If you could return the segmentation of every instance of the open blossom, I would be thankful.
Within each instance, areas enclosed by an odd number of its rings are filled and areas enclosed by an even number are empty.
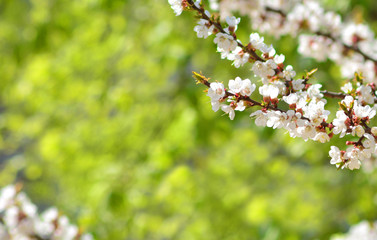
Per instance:
[[[292,88],[296,91],[302,90],[305,86],[303,82],[304,82],[304,79],[300,79],[296,80],[293,80],[292,83]]]
[[[181,14],[183,10],[182,0],[168,0],[168,1],[171,6],[171,7],[174,11],[176,15],[177,16]]]
[[[354,104],[354,105],[353,109],[356,116],[361,119],[366,118],[372,119],[376,114],[376,110],[371,108],[369,105],[365,106],[360,105],[357,101]]]
[[[265,53],[269,53],[272,49],[272,46],[267,46],[264,42],[264,38],[262,37],[257,33],[252,33],[250,36],[250,42],[251,46],[258,50],[259,50]]]
[[[249,61],[250,54],[246,52],[243,51],[242,48],[241,48],[237,46],[235,50],[230,54],[227,56],[228,60],[234,61],[233,64],[236,68],[238,68],[242,66]]]
[[[204,19],[200,19],[197,26],[194,27],[194,31],[197,32],[197,37],[200,38],[206,38],[210,35],[211,35],[214,29],[214,26],[212,25],[210,25],[209,21]]]
[[[376,143],[374,137],[370,134],[366,133],[365,135],[364,133],[364,138],[365,138],[363,142],[363,145],[365,149],[369,149],[374,152],[375,146],[376,148]]]
[[[310,119],[314,125],[319,126],[324,120],[326,121],[330,113],[329,111],[324,109],[325,103],[326,102],[320,101],[316,101],[312,100],[308,105],[303,108],[304,112],[304,116]]]
[[[339,110],[341,111],[337,111],[336,116],[336,117],[333,121],[334,128],[333,130],[334,134],[340,134],[341,139],[343,137],[344,137],[347,131],[348,127],[346,124],[346,121],[350,119],[348,117],[343,111]]]
[[[259,92],[263,97],[267,97],[272,99],[276,99],[277,98],[279,93],[279,89],[276,86],[272,85],[264,85],[260,87],[259,88]]]
[[[292,78],[296,76],[296,72],[294,71],[292,66],[290,65],[289,64],[283,72],[284,76],[287,80],[291,80]]]
[[[362,102],[369,104],[373,104],[374,102],[374,96],[372,94],[372,90],[370,86],[366,86],[362,85],[357,88],[357,92],[359,92],[359,101]]]
[[[267,114],[260,110],[258,110],[254,112],[249,116],[251,117],[255,117],[255,124],[258,126],[263,126],[263,127],[267,125],[267,123],[268,119]]]
[[[340,102],[349,109],[352,108],[354,100],[355,99],[351,96],[347,96]]]
[[[342,40],[347,44],[350,46],[365,42],[365,41],[369,41],[374,39],[374,35],[370,28],[366,25],[362,24],[354,24],[350,23],[344,27],[344,29],[342,32]]]
[[[276,64],[282,64],[284,62],[285,58],[286,57],[282,54],[278,55],[276,55],[274,56],[274,60]],[[269,55],[271,56],[275,54],[271,54],[271,51]]]
[[[222,83],[214,82],[210,84],[210,89],[209,87],[208,92],[207,97],[208,95],[211,99],[212,100],[216,101],[225,96],[225,89],[223,84]]]
[[[234,120],[235,114],[235,112],[233,108],[229,105],[226,105],[225,104],[221,105],[222,112],[223,111],[227,114],[228,114],[230,119],[233,120]]]
[[[338,164],[342,162],[341,155],[341,153],[338,147],[334,146],[331,146],[331,150],[329,152],[330,158],[331,156],[330,164]]]
[[[265,62],[257,61],[253,64],[252,71],[254,72],[255,76],[258,76],[262,78],[263,83],[266,83],[266,80],[270,77],[274,76],[275,74],[275,70],[277,67],[276,63],[271,59],[270,59]]]
[[[351,146],[352,147],[348,147],[345,154],[344,153],[344,158],[348,160],[346,163],[346,167],[350,169],[350,170],[359,169],[361,165],[361,161],[360,160],[361,156],[361,152],[358,148]]]
[[[239,24],[241,19],[239,18],[237,18],[233,16],[228,16],[226,17],[226,21],[229,26],[225,29],[224,30],[228,33],[235,32],[237,29],[238,24]]]
[[[349,82],[347,83],[342,87],[341,88],[342,91],[346,93],[346,94],[351,93],[352,89],[353,91],[352,83]]]
[[[352,135],[355,136],[355,135],[359,137],[362,137],[363,136],[365,132],[364,128],[360,125],[358,125],[352,128]]]
[[[319,132],[319,134],[318,132],[314,138],[314,140],[319,142],[324,143],[330,141],[330,138],[328,134],[324,132]]]
[[[323,96],[324,95],[320,92],[320,88],[323,86],[320,84],[314,84],[310,86],[307,91],[309,97],[312,98],[322,98]]]
[[[251,84],[251,81],[248,79],[242,80],[242,79],[238,77],[237,76],[235,80],[230,80],[229,83],[229,92],[236,94],[238,93],[244,96],[249,96],[252,94],[256,87],[255,84]]]
[[[235,50],[237,46],[237,42],[234,40],[233,36],[227,34],[221,33],[217,33],[215,39],[214,38],[214,43],[216,43],[218,47],[218,51],[228,54],[230,52]]]

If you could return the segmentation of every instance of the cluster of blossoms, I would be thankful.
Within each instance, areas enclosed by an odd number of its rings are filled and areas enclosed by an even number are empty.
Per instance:
[[[244,45],[237,37],[235,32],[241,19],[233,16],[226,16],[224,25],[221,24],[219,19],[210,14],[199,1],[181,0],[181,5],[184,9],[196,11],[200,19],[194,30],[199,38],[208,38],[211,34],[215,35],[213,40],[221,57],[233,61],[233,65],[238,68],[247,63],[252,64],[252,71],[255,77],[261,80],[262,84],[258,89],[261,100],[255,100],[257,94],[253,94],[257,87],[248,79],[243,80],[238,77],[229,81],[228,89],[220,82],[209,82],[207,78],[200,74],[195,73],[194,76],[198,82],[208,86],[208,95],[211,99],[211,104],[214,111],[222,110],[233,120],[235,116],[235,111],[243,111],[247,108],[260,107],[260,109],[251,113],[250,117],[255,118],[255,125],[287,130],[291,137],[299,137],[306,141],[310,139],[323,143],[328,142],[336,134],[341,138],[347,135],[352,135],[358,141],[346,141],[348,148],[344,151],[332,145],[329,154],[331,158],[330,162],[340,168],[359,169],[362,162],[368,162],[377,152],[376,144],[377,134],[377,128],[367,126],[376,114],[376,85],[372,83],[364,84],[364,79],[358,74],[353,71],[354,79],[346,84],[341,88],[342,92],[336,93],[321,90],[322,84],[313,84],[309,82],[315,70],[308,73],[304,76],[297,78],[296,73],[291,65],[284,66],[285,56],[277,53],[273,46],[265,43],[263,38],[257,33],[252,33],[249,38],[248,44]],[[295,25],[296,32],[304,22],[311,22],[311,31],[319,31],[325,29],[320,14],[331,15],[317,9],[319,5],[311,1],[303,2],[310,5],[296,5],[293,11],[301,11],[300,19],[301,23]],[[336,113],[336,117],[333,121],[329,120],[330,112],[324,108],[328,101],[324,97],[336,98],[340,99],[340,110]],[[295,10],[310,7],[313,15],[303,14],[302,10]],[[267,0],[264,4],[260,4],[258,9],[268,9]],[[236,1],[247,5],[254,1]],[[220,2],[220,7],[228,1]],[[285,19],[294,19],[287,15]]]
[[[342,236],[335,236],[330,239],[332,240],[373,240],[377,239],[377,222],[373,223],[370,223],[366,221],[363,221],[358,224],[351,227],[348,233]]]
[[[3,240],[48,240],[91,240],[94,238],[89,234],[82,234],[79,230],[77,226],[70,224],[68,218],[59,214],[58,210],[55,208],[51,208],[38,215],[37,208],[29,199],[25,193],[19,191],[18,187],[11,185],[3,188],[0,193],[0,239]]]
[[[372,30],[367,25],[353,22],[343,22],[340,15],[331,11],[325,11],[315,0],[223,0],[216,4],[211,4],[214,10],[218,10],[222,17],[231,16],[234,11],[250,17],[253,28],[260,32],[279,37],[283,35],[291,35],[298,38],[299,42],[299,53],[305,56],[314,58],[318,61],[323,61],[330,59],[340,66],[343,77],[347,78],[351,78],[355,72],[362,73],[366,80],[371,83],[377,83],[377,41]]]

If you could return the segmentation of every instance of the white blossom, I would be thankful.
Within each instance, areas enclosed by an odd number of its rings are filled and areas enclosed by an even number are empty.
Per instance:
[[[236,49],[227,56],[228,60],[234,61],[233,64],[236,68],[238,68],[242,66],[249,61],[250,54],[246,52],[246,54],[241,48],[237,46]]]
[[[331,150],[329,152],[329,156],[331,157],[330,164],[337,164],[342,162],[341,155],[341,153],[338,147],[334,146],[331,146]]]
[[[349,119],[347,115],[343,112],[345,111],[337,111],[336,116],[336,117],[333,121],[334,128],[333,131],[334,134],[340,134],[340,136],[341,138],[345,136],[346,133],[348,128],[345,122]]]
[[[259,88],[259,92],[263,97],[267,97],[272,99],[276,99],[279,93],[279,88],[273,85],[264,85],[260,87]]]
[[[284,76],[287,80],[291,80],[292,78],[296,76],[296,72],[294,71],[292,66],[290,65],[289,64],[283,72]]]
[[[302,90],[305,86],[303,82],[304,82],[304,79],[300,79],[296,80],[293,80],[292,83],[292,88],[296,91]]]
[[[330,141],[330,138],[328,134],[323,132],[318,132],[314,138],[313,140],[323,143]]]
[[[194,31],[197,32],[197,37],[200,38],[206,38],[210,35],[211,35],[214,29],[214,26],[210,24],[208,20],[202,19],[200,19],[197,26],[194,27]],[[211,26],[209,28],[208,25],[210,25]]]
[[[351,93],[352,89],[353,91],[352,83],[349,82],[347,83],[342,87],[341,86],[341,90],[347,94]]]
[[[263,126],[263,127],[267,125],[267,123],[268,119],[267,114],[260,110],[256,110],[258,111],[252,113],[250,116],[251,117],[255,117],[255,124],[258,126]]]
[[[223,84],[221,83],[216,82],[212,82],[210,85],[210,89],[209,87],[207,95],[208,96],[212,99],[210,100],[216,101],[220,99],[225,96],[225,89]]]
[[[376,110],[371,108],[369,105],[365,106],[363,106],[359,103],[356,101],[354,104],[354,105],[353,109],[356,116],[361,119],[366,118],[372,119],[376,114]]]
[[[222,111],[223,111],[227,114],[228,114],[230,119],[233,120],[234,120],[235,115],[235,111],[234,110],[231,106],[223,104],[221,106]]]
[[[227,34],[221,33],[217,33],[215,39],[214,38],[214,43],[216,43],[218,47],[218,51],[224,53],[226,57],[230,52],[235,50],[237,46],[237,42],[234,40],[233,36]]]
[[[177,16],[181,14],[183,10],[182,1],[183,0],[168,0],[168,1],[171,6],[171,7],[174,11],[176,15]]]

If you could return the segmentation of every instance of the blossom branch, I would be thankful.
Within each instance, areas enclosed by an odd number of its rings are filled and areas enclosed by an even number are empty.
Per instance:
[[[176,13],[180,13],[184,9],[197,11],[201,18],[194,30],[199,38],[207,38],[210,34],[215,34],[214,42],[222,57],[233,61],[234,67],[239,67],[250,61],[253,65],[252,70],[255,76],[262,80],[262,84],[259,88],[259,94],[263,97],[263,101],[258,101],[250,98],[257,86],[248,79],[243,80],[238,77],[228,83],[229,88],[225,88],[223,84],[218,82],[211,82],[201,74],[194,73],[194,78],[200,83],[208,87],[207,95],[211,98],[212,109],[216,112],[220,109],[227,114],[232,121],[235,116],[235,111],[243,111],[248,107],[258,106],[262,109],[254,112],[249,116],[255,118],[256,126],[270,127],[277,129],[283,128],[288,131],[291,137],[299,137],[306,141],[310,139],[323,143],[330,141],[333,135],[337,135],[341,138],[347,135],[358,137],[358,141],[346,141],[346,145],[350,145],[344,152],[333,145],[329,153],[331,159],[330,163],[340,168],[358,169],[363,161],[370,160],[372,155],[377,153],[376,141],[377,137],[377,127],[369,127],[368,123],[376,114],[375,108],[371,108],[368,104],[373,104],[376,100],[376,86],[372,84],[365,85],[363,79],[359,74],[355,74],[355,78],[341,87],[342,93],[331,92],[326,90],[321,90],[322,84],[308,84],[309,80],[316,70],[312,70],[300,79],[295,79],[296,74],[291,65],[285,67],[283,63],[285,59],[283,54],[278,55],[272,46],[267,46],[264,42],[264,38],[257,33],[252,33],[246,48],[236,37],[235,31],[241,19],[233,17],[226,17],[227,28],[223,28],[219,21],[214,18],[198,1],[186,0],[169,0]],[[336,117],[332,122],[328,122],[329,111],[325,109],[326,101],[325,97],[340,99],[339,105],[341,109],[336,112]],[[277,105],[283,101],[289,106],[289,110],[284,110]],[[257,55],[257,50],[261,52],[261,57]]]
[[[329,33],[325,33],[320,31],[313,32],[313,33],[319,36],[322,36],[332,40],[334,42],[340,42],[343,46],[345,49],[354,51],[361,55],[365,60],[369,60],[375,62],[373,63],[377,64],[377,59],[373,58],[365,53],[356,45],[350,46],[340,40],[340,39],[333,36]],[[267,12],[271,12],[279,14],[284,20],[287,18],[287,14],[285,13],[280,9],[276,9],[269,6],[265,6],[267,7],[265,8]]]

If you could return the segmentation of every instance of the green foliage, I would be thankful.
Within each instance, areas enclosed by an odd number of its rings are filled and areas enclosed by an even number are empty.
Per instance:
[[[39,206],[55,205],[98,239],[261,239],[265,240],[326,239],[334,232],[344,231],[348,224],[355,223],[362,219],[374,220],[377,176],[360,171],[339,171],[329,164],[328,145],[292,139],[281,131],[255,127],[247,113],[237,115],[234,121],[211,111],[209,100],[202,91],[205,87],[195,85],[191,71],[201,71],[219,81],[227,81],[237,74],[242,77],[251,77],[248,69],[236,70],[226,61],[220,59],[211,40],[204,41],[197,38],[192,30],[194,23],[192,14],[186,12],[179,18],[175,17],[167,2],[162,0],[129,1],[119,0],[80,0],[76,1],[50,0],[0,1],[0,77],[0,132],[0,181],[2,186],[16,181],[24,183],[26,192]],[[294,41],[287,37],[280,40],[268,39],[302,75],[318,66],[315,79],[333,91],[340,83],[337,68],[328,63],[319,64],[297,57]],[[246,37],[250,30],[246,18],[238,35]]]

